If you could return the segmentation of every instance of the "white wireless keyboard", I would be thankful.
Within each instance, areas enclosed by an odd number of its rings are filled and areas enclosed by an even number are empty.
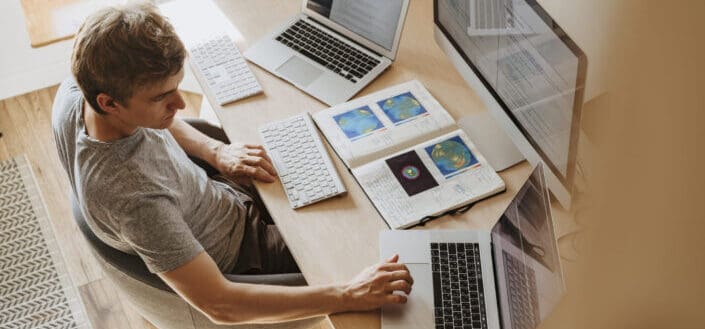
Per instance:
[[[231,39],[227,35],[223,34],[201,42],[190,48],[191,58],[197,69],[203,75],[210,90],[215,97],[218,103],[222,105],[263,92],[262,88],[247,65],[243,57]]]
[[[272,160],[293,209],[299,208],[347,192],[324,146],[309,114],[303,113],[284,120],[267,124],[259,129],[269,156]]]

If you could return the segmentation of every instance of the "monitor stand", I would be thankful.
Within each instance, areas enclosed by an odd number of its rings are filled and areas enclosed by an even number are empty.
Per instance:
[[[460,118],[457,123],[465,132],[494,169],[499,172],[504,170],[524,160],[525,158],[504,131],[497,124],[490,113],[487,111],[482,111]]]

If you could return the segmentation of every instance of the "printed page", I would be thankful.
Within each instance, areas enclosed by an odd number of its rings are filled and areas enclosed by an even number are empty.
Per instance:
[[[350,169],[355,167],[393,153],[457,128],[453,119],[448,113],[418,81],[413,80],[349,102],[313,114],[314,120],[336,152]]]
[[[410,227],[418,223],[424,217],[443,213],[505,190],[504,182],[491,167],[462,130],[457,130],[385,158],[364,165],[351,170],[382,216],[393,229]]]

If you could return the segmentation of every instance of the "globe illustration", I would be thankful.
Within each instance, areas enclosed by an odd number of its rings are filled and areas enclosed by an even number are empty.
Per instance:
[[[450,139],[437,144],[430,149],[430,155],[434,162],[444,175],[454,172],[474,164],[478,162],[477,161],[464,144],[456,140]]]
[[[336,121],[348,138],[352,138],[363,135],[383,127],[382,123],[379,120],[369,108],[364,107],[350,111],[349,111],[334,117]]]
[[[390,98],[384,101],[379,104],[387,116],[395,123],[426,113],[426,111],[416,98],[415,98],[410,93],[407,93]]]

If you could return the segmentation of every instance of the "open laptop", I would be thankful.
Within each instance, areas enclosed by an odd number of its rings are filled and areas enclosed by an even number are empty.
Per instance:
[[[410,0],[303,0],[302,11],[285,24],[257,42],[244,53],[245,58],[293,84],[304,91],[331,106],[347,101],[386,69],[395,58],[408,6]]]
[[[382,309],[382,328],[451,328],[534,329],[546,317],[564,293],[564,287],[543,167],[539,164],[490,232],[469,230],[429,230],[385,231],[380,234],[380,251],[383,256],[399,253],[401,262],[407,265],[415,282],[407,304],[387,306]]]

